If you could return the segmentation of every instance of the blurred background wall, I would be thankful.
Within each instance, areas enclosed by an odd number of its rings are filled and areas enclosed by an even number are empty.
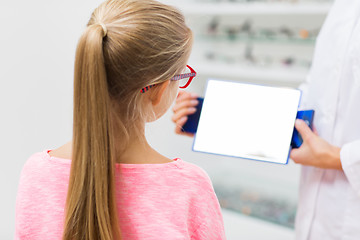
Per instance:
[[[30,155],[39,151],[56,148],[71,139],[72,125],[73,65],[77,41],[83,31],[93,9],[103,1],[98,0],[56,1],[37,0],[30,1],[0,1],[0,27],[1,31],[0,46],[0,108],[1,112],[0,129],[0,150],[2,164],[0,175],[1,198],[0,239],[12,239],[14,234],[15,204],[18,181],[22,166]],[[188,90],[203,95],[206,80],[210,77],[277,86],[297,87],[305,78],[311,62],[315,40],[321,25],[331,5],[331,1],[319,0],[277,1],[255,1],[225,0],[221,1],[199,0],[161,0],[164,2],[178,6],[186,15],[188,23],[195,33],[195,44],[189,64],[195,68],[199,74]],[[174,126],[171,121],[171,110],[157,122],[148,125],[147,134],[151,145],[169,158],[181,157],[183,160],[193,162],[206,170],[211,178],[224,212],[225,225],[228,239],[259,239],[263,237],[267,239],[293,239],[293,227],[297,201],[298,182],[300,171],[299,167],[292,163],[284,166],[227,157],[222,157],[192,152],[192,138],[174,135]]]

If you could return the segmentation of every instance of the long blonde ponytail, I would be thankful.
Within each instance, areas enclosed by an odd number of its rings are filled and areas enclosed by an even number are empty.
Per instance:
[[[111,229],[117,222],[117,214],[115,200],[113,195],[114,189],[114,170],[115,164],[113,156],[113,147],[111,133],[110,108],[110,104],[102,46],[103,46],[103,27],[99,24],[88,27],[80,39],[78,46],[76,55],[74,83],[74,120],[73,143],[73,160],[71,168],[68,196],[67,200],[65,226],[63,239],[119,239],[117,228]]]

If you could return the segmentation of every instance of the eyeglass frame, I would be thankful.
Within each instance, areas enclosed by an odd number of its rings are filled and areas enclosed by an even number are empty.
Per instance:
[[[193,68],[192,68],[188,65],[185,66],[190,69],[191,72],[189,73],[181,74],[173,76],[170,80],[173,81],[177,81],[185,78],[189,78],[189,79],[185,85],[183,86],[178,87],[183,89],[188,87],[193,79],[197,74]],[[154,85],[145,86],[147,87],[142,88],[140,92],[143,93],[144,93],[150,89],[157,84],[152,84]]]

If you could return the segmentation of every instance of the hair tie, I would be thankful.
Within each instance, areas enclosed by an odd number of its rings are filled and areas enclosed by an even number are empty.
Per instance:
[[[105,25],[106,24],[100,23],[98,24],[102,27],[103,31],[103,36],[104,38],[107,34],[107,29]]]

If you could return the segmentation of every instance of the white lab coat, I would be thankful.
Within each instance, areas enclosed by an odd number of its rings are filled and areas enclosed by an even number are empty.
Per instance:
[[[303,166],[300,184],[300,194],[295,227],[297,240],[360,240],[360,0],[336,0],[325,22],[317,40],[313,64],[306,83],[302,88],[304,89],[302,108],[307,109],[315,109],[315,115],[314,124],[320,136],[332,144],[341,147],[341,160],[344,171],[323,169]]]

